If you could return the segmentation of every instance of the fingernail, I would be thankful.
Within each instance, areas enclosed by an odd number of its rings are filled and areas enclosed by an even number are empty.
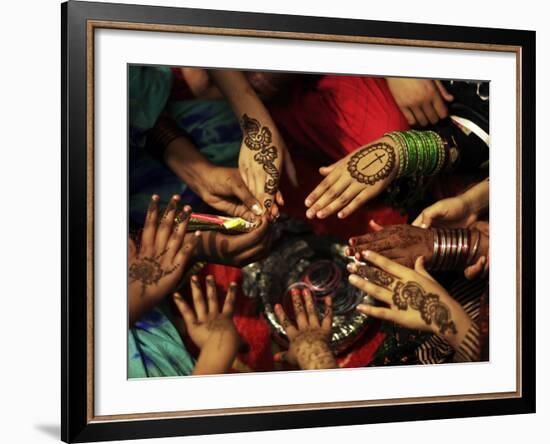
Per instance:
[[[312,203],[310,199],[306,199],[305,201],[305,205],[306,207],[310,207]]]
[[[195,231],[194,235],[197,237],[199,237],[201,235],[201,231],[200,230],[196,230],[198,231]]]
[[[341,212],[338,213],[338,218],[342,218],[341,219],[345,217],[345,213]]]
[[[366,309],[367,306],[363,304],[360,304],[356,306],[356,310],[357,310],[361,311]]]
[[[349,275],[348,279],[350,283],[355,284],[353,283],[358,283],[360,279],[359,278],[357,275],[353,274],[352,274],[350,275]]]
[[[350,263],[348,263],[346,267],[349,272],[353,272],[354,270],[354,264]]]
[[[368,258],[370,254],[370,251],[367,250],[362,252],[362,256],[365,258]]]
[[[421,228],[426,229],[427,228],[427,224],[423,223],[421,224]]]
[[[316,216],[321,219],[322,218],[324,218],[325,214],[323,211],[319,211],[321,212],[317,212]]]
[[[173,296],[174,298],[178,299],[182,299],[181,295],[178,293],[174,293]]]
[[[191,278],[192,281],[194,282],[198,282],[198,277],[197,275],[193,275]]]
[[[308,210],[306,213],[306,217],[310,219],[311,219],[315,216],[315,212],[312,210]]]
[[[262,215],[262,210],[260,206],[261,205],[255,204],[252,207],[252,209],[253,213],[259,216],[260,215]]]
[[[158,201],[160,198],[160,196],[156,194],[153,194],[152,196],[152,200]]]

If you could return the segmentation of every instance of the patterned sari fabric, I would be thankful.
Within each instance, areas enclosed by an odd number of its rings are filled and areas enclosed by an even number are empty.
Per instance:
[[[191,374],[195,362],[187,351],[177,330],[162,308],[158,307],[148,313],[129,330],[128,339],[128,378],[140,378],[166,376],[181,376]]]

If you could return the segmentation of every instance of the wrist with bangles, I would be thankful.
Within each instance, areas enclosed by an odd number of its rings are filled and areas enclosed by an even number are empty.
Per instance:
[[[480,248],[481,238],[481,232],[475,228],[474,230],[459,228],[455,229],[439,228],[432,228],[434,243],[433,254],[428,264],[429,269],[437,271],[446,270],[456,270],[463,269],[474,264],[477,259]]]
[[[437,133],[433,131],[423,131],[412,130],[408,131],[396,131],[384,134],[394,142],[397,148],[399,159],[397,178],[403,177],[422,176],[432,176],[438,173],[446,166],[448,159],[446,144],[442,137]]]

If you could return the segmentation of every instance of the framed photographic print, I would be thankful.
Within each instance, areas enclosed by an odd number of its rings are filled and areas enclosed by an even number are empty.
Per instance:
[[[535,32],[525,31],[69,1],[62,5],[62,254],[62,440],[78,442],[524,413],[535,412]]]

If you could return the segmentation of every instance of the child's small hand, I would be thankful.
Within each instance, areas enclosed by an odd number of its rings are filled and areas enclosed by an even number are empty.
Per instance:
[[[317,315],[311,292],[305,288],[302,295],[298,289],[292,293],[292,299],[296,320],[296,326],[291,323],[280,304],[275,305],[275,313],[280,323],[285,330],[290,342],[288,351],[279,353],[274,357],[276,361],[285,361],[293,365],[297,365],[302,369],[317,369],[336,368],[337,364],[333,353],[329,346],[332,329],[332,297],[325,297],[325,311],[323,319],[320,321]]]
[[[234,324],[232,318],[234,307],[236,291],[236,284],[231,282],[221,312],[219,311],[219,307],[216,286],[213,276],[209,275],[206,279],[206,286],[207,302],[205,301],[199,280],[197,276],[191,277],[191,285],[194,309],[188,305],[178,292],[174,294],[174,300],[183,318],[188,334],[197,347],[202,350],[209,341],[214,340],[219,348],[228,348],[237,350],[240,340]]]
[[[189,335],[193,341],[201,350],[193,371],[193,375],[206,374],[216,374],[225,373],[230,367],[236,355],[240,343],[240,339],[232,319],[236,293],[236,285],[233,281],[229,286],[221,313],[219,309],[216,288],[216,284],[212,276],[206,277],[207,303],[205,302],[202,290],[197,276],[192,276],[191,282],[194,310],[188,305],[178,293],[174,293],[174,301],[182,316]]]

